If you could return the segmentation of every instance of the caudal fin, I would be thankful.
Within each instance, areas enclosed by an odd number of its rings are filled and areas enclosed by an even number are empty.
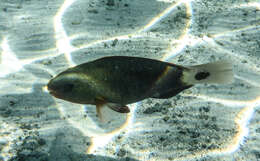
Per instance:
[[[232,83],[234,76],[232,69],[232,65],[230,62],[226,61],[220,61],[212,63],[211,63],[193,66],[187,67],[188,69],[183,72],[183,77],[182,81],[187,84],[190,85],[201,83],[224,84]]]

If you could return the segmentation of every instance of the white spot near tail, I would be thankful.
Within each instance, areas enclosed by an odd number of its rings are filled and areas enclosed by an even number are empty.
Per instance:
[[[232,65],[231,62],[227,61],[220,61],[212,63],[186,67],[188,69],[183,71],[183,75],[182,80],[185,84],[190,85],[202,83],[222,84],[226,84],[231,83],[233,82],[234,76],[232,69]]]

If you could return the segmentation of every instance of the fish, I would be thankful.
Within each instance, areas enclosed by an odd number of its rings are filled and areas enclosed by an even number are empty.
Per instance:
[[[165,99],[171,98],[186,89],[190,88],[196,84],[206,83],[221,84],[233,83],[233,79],[232,63],[225,60],[204,64],[192,66],[183,66],[148,58],[125,56],[108,56],[78,65],[62,72],[48,82],[47,87],[50,94],[57,98],[79,104],[86,104],[95,105],[98,117],[102,120],[102,108],[107,107],[119,113],[129,113],[131,109],[126,105],[141,101],[148,98]]]

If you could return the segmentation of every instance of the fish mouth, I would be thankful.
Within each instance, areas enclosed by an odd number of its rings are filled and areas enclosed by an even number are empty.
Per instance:
[[[50,85],[48,83],[47,88],[47,89],[51,95],[57,98],[60,98],[60,96],[57,91],[53,90],[55,89],[50,88]]]
[[[62,96],[58,93],[53,90],[49,90],[49,93],[53,96],[57,98],[62,98]]]
[[[56,95],[56,92],[53,90],[47,87],[48,90],[51,95]]]

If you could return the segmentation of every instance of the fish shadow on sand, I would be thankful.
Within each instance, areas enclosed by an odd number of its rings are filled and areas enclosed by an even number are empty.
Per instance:
[[[83,161],[87,160],[94,161],[98,161],[102,160],[107,161],[114,161],[118,160],[125,161],[137,161],[128,157],[124,158],[116,159],[109,157],[86,154],[86,150],[90,145],[90,138],[84,135],[72,126],[64,119],[62,119],[57,109],[54,107],[55,103],[53,99],[49,94],[42,91],[42,87],[46,84],[33,84],[32,92],[21,94],[9,94],[1,96],[0,107],[0,116],[1,120],[16,127],[24,132],[20,139],[20,143],[12,146],[15,156],[10,159],[13,161],[44,161]]]
[[[51,108],[51,106],[55,104],[54,100],[52,99],[50,95],[42,91],[42,86],[43,88],[44,84],[34,84],[32,88],[32,92],[30,93],[16,94],[9,94],[2,96],[1,95],[0,110],[0,116],[1,116],[11,121],[12,121],[12,118],[20,118],[21,120],[26,118],[30,118],[29,123],[33,121],[44,121],[41,119],[44,119],[42,115],[49,113],[53,113],[57,110],[55,108]],[[57,119],[59,116],[57,112],[55,114]]]
[[[56,137],[53,141],[50,150],[50,155],[49,157],[51,161],[53,160],[54,161],[60,160],[65,161],[87,161],[85,160],[94,161],[136,161],[138,160],[132,159],[133,158],[122,156],[124,157],[120,158],[115,159],[110,157],[102,156],[97,155],[80,153],[75,151],[79,149],[76,149],[81,147],[76,147],[77,146],[75,142],[79,142],[74,140],[74,145],[73,143],[72,147],[68,147],[66,143],[67,141],[67,132],[62,129],[62,130],[57,133]],[[75,148],[73,151],[73,147]],[[73,141],[73,140],[74,139],[70,140]],[[80,145],[81,146],[82,148],[82,145]]]
[[[121,154],[116,154],[117,156],[121,155],[119,158],[113,158],[109,157],[90,154],[86,154],[86,146],[89,142],[88,138],[82,136],[80,132],[75,129],[71,127],[64,127],[66,128],[61,128],[54,130],[56,131],[49,132],[42,134],[38,137],[31,136],[26,138],[21,146],[16,150],[18,151],[17,156],[11,159],[11,161],[69,161],[139,161],[128,157],[122,156]],[[46,137],[43,139],[43,135]],[[32,149],[32,143],[34,144]]]
[[[16,94],[9,94],[2,96],[1,95],[0,108],[0,116],[3,117],[10,122],[11,121],[17,119],[24,123],[35,123],[45,121],[49,120],[46,116],[50,114],[54,115],[50,118],[53,119],[60,119],[59,113],[57,113],[55,108],[51,108],[55,103],[53,99],[52,99],[50,95],[42,91],[42,86],[43,88],[44,84],[34,84],[32,88],[32,92],[30,93]],[[25,121],[22,120],[27,120]],[[15,120],[14,123],[16,122]]]

